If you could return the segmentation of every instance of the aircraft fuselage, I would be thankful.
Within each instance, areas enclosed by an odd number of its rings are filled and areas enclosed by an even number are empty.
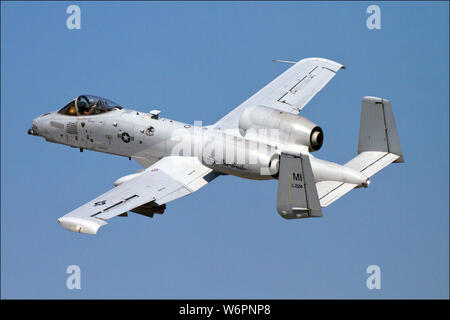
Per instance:
[[[44,114],[34,119],[29,134],[41,136],[50,142],[67,145],[81,150],[85,149],[132,158],[147,168],[165,156],[184,156],[197,157],[202,164],[222,174],[228,174],[248,179],[261,180],[273,179],[278,177],[280,149],[308,153],[307,147],[293,143],[288,144],[270,138],[265,132],[256,134],[246,133],[244,137],[238,133],[229,133],[213,127],[193,125],[161,117],[157,114],[145,113],[116,106],[108,109],[114,103],[101,97],[87,96],[92,102],[91,109],[96,108],[99,113],[83,114],[81,95],[58,112]],[[358,172],[337,164],[315,158],[311,154],[311,163],[316,181],[330,180],[365,184],[368,178]],[[99,103],[103,107],[96,107]],[[72,115],[72,108],[76,108]]]

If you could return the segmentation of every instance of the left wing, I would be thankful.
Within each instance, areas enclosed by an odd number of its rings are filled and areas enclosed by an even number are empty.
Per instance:
[[[245,107],[261,105],[277,109],[281,111],[297,114],[335,75],[344,66],[331,60],[320,58],[308,58],[299,61],[263,88],[244,102],[231,112],[217,122],[214,127],[225,130],[238,128],[239,119]]]
[[[107,224],[106,220],[125,213],[134,209],[145,205],[146,208],[158,207],[169,202],[192,193],[196,191],[218,176],[218,173],[201,164],[196,157],[191,157],[169,156],[160,160],[148,168],[135,178],[123,183],[109,191],[58,219],[58,222],[64,227],[72,231],[91,234],[96,234],[99,228]]]

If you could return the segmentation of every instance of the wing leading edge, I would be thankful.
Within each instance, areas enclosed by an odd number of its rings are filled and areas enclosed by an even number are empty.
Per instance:
[[[106,220],[125,213],[136,208],[150,203],[156,207],[192,193],[196,191],[218,176],[216,172],[202,165],[196,157],[188,157],[170,156],[160,160],[153,165],[149,167],[138,176],[128,181],[123,183],[57,220],[64,227],[72,231],[91,234],[96,234],[99,228],[107,224]]]

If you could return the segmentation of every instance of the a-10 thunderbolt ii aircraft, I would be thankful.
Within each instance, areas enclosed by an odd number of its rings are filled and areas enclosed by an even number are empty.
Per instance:
[[[374,97],[363,97],[357,157],[342,165],[315,158],[311,153],[320,149],[323,143],[324,134],[319,126],[298,114],[313,97],[328,83],[343,66],[331,60],[320,58],[308,58],[297,62],[279,61],[293,64],[290,68],[213,125],[205,126],[192,125],[160,117],[158,109],[146,113],[126,109],[107,99],[89,95],[80,95],[58,111],[44,114],[34,119],[28,133],[43,137],[48,141],[75,147],[133,158],[146,169],[121,178],[114,182],[114,188],[57,220],[63,227],[76,232],[94,234],[114,216],[126,216],[128,211],[151,217],[155,214],[163,214],[168,202],[193,193],[220,175],[231,175],[254,180],[278,179],[277,211],[283,218],[292,219],[322,216],[321,208],[327,206],[354,188],[368,186],[370,177],[391,163],[404,161],[389,99]]]

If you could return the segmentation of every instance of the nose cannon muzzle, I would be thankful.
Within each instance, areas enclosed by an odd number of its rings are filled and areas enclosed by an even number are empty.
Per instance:
[[[37,118],[32,120],[31,128],[28,129],[27,133],[30,135],[35,135],[35,136],[39,135],[38,132],[38,125],[36,124],[40,121]]]

